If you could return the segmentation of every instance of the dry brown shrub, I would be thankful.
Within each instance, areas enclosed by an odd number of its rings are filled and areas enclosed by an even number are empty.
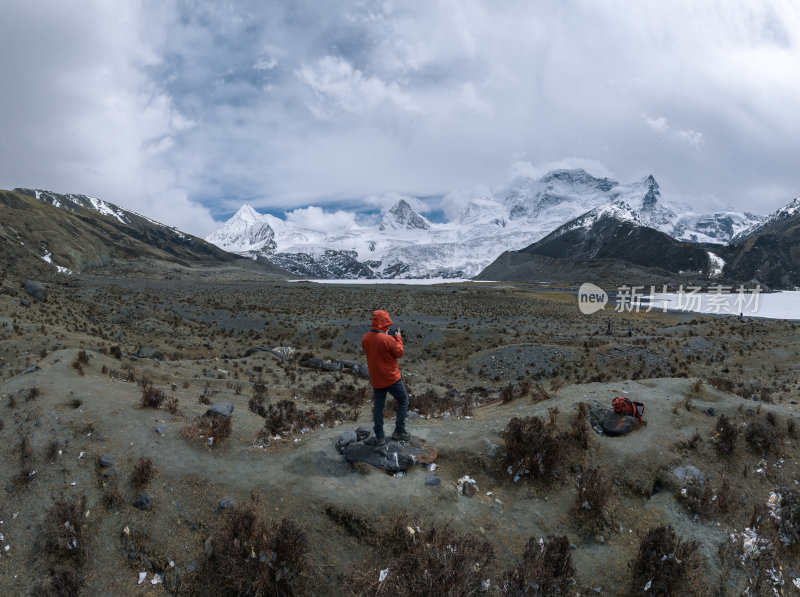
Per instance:
[[[591,518],[601,517],[603,510],[606,506],[610,497],[611,491],[611,485],[601,470],[597,467],[592,467],[583,471],[578,477],[578,484],[576,496],[576,507],[581,515]]]
[[[42,583],[38,584],[33,590],[33,595],[40,597],[76,597],[80,594],[83,583],[83,578],[73,569],[66,566],[58,565],[48,569],[49,578],[46,584]]]
[[[308,565],[308,542],[305,534],[291,519],[284,519],[278,524],[268,524],[261,516],[253,503],[234,506],[226,510],[222,525],[214,539],[214,549],[211,564],[220,582],[216,589],[221,595],[241,596],[296,595],[303,594]]]
[[[632,577],[630,588],[630,595],[642,595],[647,585],[650,595],[676,595],[693,593],[687,582],[690,572],[702,569],[702,560],[698,552],[699,543],[694,540],[685,541],[678,538],[672,525],[660,525],[650,529],[641,539],[637,556],[631,565]]]
[[[157,469],[149,457],[141,457],[136,461],[131,477],[131,483],[135,486],[140,488],[145,486],[154,478],[157,473]]]
[[[143,407],[158,409],[160,408],[166,398],[164,392],[155,388],[150,382],[142,386],[141,402]]]
[[[494,560],[494,548],[490,543],[470,534],[463,534],[447,526],[434,526],[427,530],[421,530],[405,517],[400,517],[397,523],[385,537],[386,567],[390,570],[382,583],[373,571],[365,572],[357,570],[344,575],[340,581],[340,586],[349,594],[368,596],[378,594],[389,597],[415,597],[419,595],[446,595],[454,597],[465,597],[481,593],[483,582]]]
[[[564,435],[558,433],[556,428],[552,425],[545,425],[541,418],[533,416],[525,418],[513,417],[501,435],[505,442],[505,449],[500,460],[502,467],[510,469],[512,475],[522,476],[529,473],[533,478],[556,477],[559,468],[563,465],[568,445]]]
[[[83,535],[83,520],[82,513],[85,509],[85,497],[80,501],[58,500],[47,509],[42,531],[42,537],[45,550],[52,555],[59,561],[69,561],[78,566],[82,565],[86,559],[87,551],[86,541]]]
[[[167,398],[165,404],[165,408],[169,413],[173,415],[177,415],[179,410],[179,401],[177,397],[173,396]]]
[[[208,445],[209,438],[213,438],[212,443],[209,445],[213,448],[217,447],[230,437],[232,430],[232,425],[231,418],[215,415],[204,415],[198,416],[186,423],[181,431],[181,436],[190,441],[201,443]]]
[[[501,589],[502,594],[515,596],[528,594],[546,596],[564,596],[571,595],[573,590],[573,579],[575,571],[570,552],[570,542],[566,536],[557,537],[551,535],[545,540],[538,540],[534,537],[530,538],[526,545],[521,564],[506,573],[506,577]]]

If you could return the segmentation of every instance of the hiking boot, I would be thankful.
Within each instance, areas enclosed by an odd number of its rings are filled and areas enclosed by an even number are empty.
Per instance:
[[[409,441],[411,438],[411,434],[404,430],[399,432],[396,428],[392,434],[392,439],[396,440]]]
[[[386,444],[386,441],[385,436],[381,435],[383,436],[376,436],[375,440],[375,445],[378,446],[382,446]]]

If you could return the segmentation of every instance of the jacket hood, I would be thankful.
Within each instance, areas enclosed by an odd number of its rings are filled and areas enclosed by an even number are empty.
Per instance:
[[[393,322],[390,317],[387,311],[383,310],[377,310],[373,312],[372,321],[371,325],[373,329],[382,329],[389,326],[393,324]]]

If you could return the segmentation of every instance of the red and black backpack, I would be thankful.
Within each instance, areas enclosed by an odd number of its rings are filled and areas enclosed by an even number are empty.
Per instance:
[[[641,420],[644,413],[644,404],[641,402],[633,401],[627,398],[621,397],[615,397],[612,402],[613,409],[616,413],[631,416],[639,420]]]

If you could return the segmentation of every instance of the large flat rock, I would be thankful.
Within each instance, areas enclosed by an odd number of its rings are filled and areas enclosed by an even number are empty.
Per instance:
[[[371,437],[366,440],[350,443],[345,449],[343,454],[346,461],[350,463],[364,462],[381,469],[391,472],[405,471],[418,464],[426,464],[434,461],[438,455],[436,449],[427,445],[423,439],[413,438],[409,442],[396,441],[388,439],[384,446],[375,446],[375,437]]]

